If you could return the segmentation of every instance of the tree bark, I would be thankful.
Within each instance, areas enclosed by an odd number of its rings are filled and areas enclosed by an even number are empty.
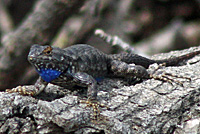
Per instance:
[[[124,80],[116,79],[106,79],[99,85],[98,100],[101,103],[109,107],[109,108],[104,107],[100,108],[100,113],[95,119],[93,109],[90,107],[86,107],[86,104],[80,102],[81,99],[85,99],[85,93],[77,92],[66,93],[70,91],[50,84],[42,93],[35,97],[23,96],[14,93],[10,94],[3,92],[0,93],[0,133],[26,133],[75,133],[77,134],[86,133],[127,134],[142,134],[151,133],[156,134],[167,133],[171,134],[188,133],[199,133],[200,116],[199,112],[200,98],[200,75],[199,68],[200,64],[199,60],[200,56],[198,55],[191,59],[181,66],[171,67],[165,67],[160,70],[173,74],[191,78],[191,82],[184,78],[174,78],[174,80],[178,80],[183,82],[183,86],[176,83],[161,82],[161,81],[152,79],[144,80],[140,83],[127,86],[124,85]],[[200,47],[196,47],[181,51],[172,52],[167,54],[160,54],[155,56],[154,59],[168,58],[172,56],[176,56],[188,53],[200,48]],[[150,70],[156,66],[155,64],[148,69]]]

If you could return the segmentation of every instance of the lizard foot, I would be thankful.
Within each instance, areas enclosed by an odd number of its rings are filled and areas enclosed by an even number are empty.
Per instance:
[[[180,78],[185,79],[189,81],[191,81],[191,78],[179,75],[176,75],[169,73],[161,71],[158,71],[160,68],[161,67],[165,66],[165,64],[162,64],[158,65],[158,67],[150,74],[150,78],[151,78],[159,80],[166,82],[169,82],[170,84],[177,83],[181,85],[182,86],[183,86],[183,82],[180,81],[174,78]]]
[[[87,99],[89,100],[82,100],[79,102],[87,104],[87,107],[92,107],[93,109],[92,119],[95,120],[99,120],[100,118],[99,119],[100,115],[100,111],[99,107],[106,107],[107,109],[109,108],[105,105],[100,103],[95,100],[91,100]]]
[[[191,78],[186,77],[178,75],[176,75],[168,73],[163,72],[163,73],[158,75],[156,74],[150,75],[151,79],[152,78],[166,82],[169,82],[170,84],[177,83],[181,85],[182,86],[183,86],[183,82],[182,82],[178,80],[173,78],[179,78],[186,79],[190,81],[191,81]]]
[[[18,86],[18,87],[11,89],[6,89],[6,92],[9,93],[16,93],[14,92],[21,94],[22,95],[26,95],[31,96],[35,95],[36,91],[35,90],[32,86]]]

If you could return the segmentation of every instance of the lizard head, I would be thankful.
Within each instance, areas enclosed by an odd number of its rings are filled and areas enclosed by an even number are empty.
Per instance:
[[[34,66],[36,70],[39,74],[45,81],[50,82],[54,79],[55,79],[67,69],[68,64],[64,63],[67,62],[67,57],[63,54],[66,52],[62,49],[56,47],[48,46],[33,45],[30,50],[30,51],[28,55],[28,61]]]

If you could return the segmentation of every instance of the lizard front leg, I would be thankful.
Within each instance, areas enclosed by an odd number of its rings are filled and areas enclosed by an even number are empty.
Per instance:
[[[76,73],[73,75],[73,81],[78,85],[83,87],[87,87],[88,88],[87,93],[88,99],[91,100],[96,100],[97,94],[97,82],[93,77],[86,73],[80,72]]]
[[[100,106],[102,107],[106,107],[105,105],[101,104],[97,101],[97,81],[91,76],[86,73],[80,72],[73,75],[74,79],[74,81],[77,85],[81,86],[88,87],[87,94],[88,99],[87,100],[83,100],[79,101],[82,103],[86,103],[88,107],[89,106],[93,108],[93,115],[92,119],[94,120],[98,119],[99,115],[100,117],[100,112],[99,108]]]
[[[43,80],[42,79],[40,76],[34,85],[23,86],[19,86],[15,88],[11,89],[7,89],[6,92],[11,93],[17,92],[18,93],[22,95],[28,95],[33,96],[38,94],[45,89],[48,83]]]

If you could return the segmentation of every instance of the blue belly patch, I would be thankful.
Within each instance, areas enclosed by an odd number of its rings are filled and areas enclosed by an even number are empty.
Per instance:
[[[37,69],[37,71],[44,81],[45,79],[46,82],[50,82],[55,79],[59,77],[59,76],[62,72],[56,70],[48,69],[41,68],[39,72]]]

